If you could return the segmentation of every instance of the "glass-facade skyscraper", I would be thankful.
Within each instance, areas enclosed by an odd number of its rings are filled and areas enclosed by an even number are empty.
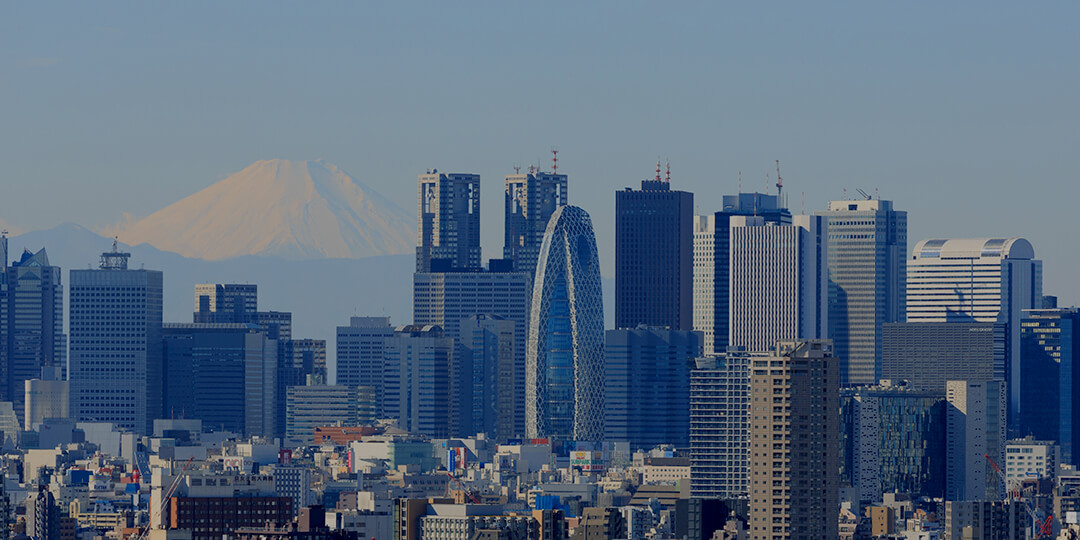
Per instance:
[[[1037,439],[1056,441],[1060,446],[1062,463],[1077,465],[1080,432],[1074,421],[1080,417],[1080,347],[1075,340],[1080,334],[1080,313],[1075,309],[1053,309],[1049,310],[1026,310],[1021,320],[1020,337],[1020,363],[1024,376],[1020,384],[1021,397],[1017,425],[1010,427],[1010,431],[1022,436],[1033,436]]]
[[[604,434],[604,324],[601,281],[595,237],[590,217],[583,209],[573,206],[564,206],[555,211],[548,225],[540,252],[534,281],[526,355],[526,435],[530,437],[550,437],[563,440],[600,441]]]
[[[605,338],[605,441],[629,441],[632,450],[641,449],[648,450],[663,444],[672,444],[683,449],[689,442],[689,372],[694,361],[701,353],[701,333],[640,326],[635,328],[607,330]]]
[[[881,377],[881,328],[884,323],[904,322],[906,313],[907,212],[894,210],[891,201],[869,199],[829,201],[828,211],[815,213],[828,219],[829,315],[828,337],[834,342],[834,353],[840,364],[841,385],[860,385],[875,384]]]
[[[0,399],[13,402],[14,409],[20,421],[24,421],[25,381],[42,378],[42,368],[60,368],[61,374],[66,373],[66,337],[63,332],[63,291],[60,268],[50,265],[46,249],[42,249],[35,253],[25,249],[20,258],[12,263],[0,279],[6,283],[1,289],[0,310],[4,310],[4,316],[0,318],[5,325],[0,331],[0,347],[5,351],[0,357],[4,361],[0,367],[5,377],[0,388]]]
[[[639,325],[669,328],[673,330],[691,330],[692,324],[693,193],[671,190],[668,182],[657,180],[641,181],[641,191],[628,188],[615,192],[615,328],[633,328]]]
[[[874,386],[841,390],[840,407],[841,445],[840,449],[841,483],[855,488],[862,502],[871,503],[878,501],[882,493],[896,492],[935,498],[943,497],[945,487],[946,437],[946,403],[944,393],[913,390],[902,386]]]

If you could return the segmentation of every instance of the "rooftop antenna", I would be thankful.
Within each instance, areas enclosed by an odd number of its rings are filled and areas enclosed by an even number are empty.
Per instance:
[[[534,165],[529,165],[528,170],[528,174],[532,174],[535,172],[535,168]]]
[[[766,173],[766,177],[765,194],[768,195],[769,193],[769,186],[770,182],[769,173]]]
[[[656,166],[656,170],[655,181],[659,182],[660,180],[661,182],[661,162],[659,157],[658,157]]]
[[[846,189],[847,188],[842,188],[842,200],[847,200]]]
[[[553,174],[557,174],[558,166],[558,154],[559,150],[553,147],[551,150],[552,156],[553,169],[552,170]]]
[[[780,173],[779,160],[776,160],[777,180],[776,184],[777,190],[777,196],[782,205],[782,179]]]
[[[521,166],[515,164],[513,167],[514,171],[515,169],[515,174],[520,174],[520,172]]]
[[[880,199],[879,192],[878,188],[875,188],[874,200],[875,199],[881,200]]]
[[[738,193],[741,194],[742,192],[741,172],[741,169],[738,173]]]
[[[805,191],[803,191],[802,194],[802,214],[805,215]]]
[[[670,166],[670,162],[669,159],[666,163],[666,173],[665,182],[669,184],[670,184],[671,170]]]

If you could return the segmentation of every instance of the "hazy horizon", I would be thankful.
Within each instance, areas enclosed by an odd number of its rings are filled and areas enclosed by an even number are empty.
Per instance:
[[[66,16],[56,18],[53,6],[9,2],[0,21],[0,96],[8,105],[0,133],[0,222],[30,232],[70,221],[98,230],[128,214],[148,215],[262,159],[326,159],[415,216],[416,176],[429,168],[481,174],[484,258],[502,255],[502,179],[517,165],[550,167],[550,147],[560,148],[560,171],[570,175],[570,201],[591,213],[597,230],[604,275],[613,275],[613,192],[653,176],[657,157],[672,164],[672,188],[694,192],[700,214],[718,210],[721,196],[742,189],[763,191],[779,159],[791,210],[812,212],[860,187],[909,212],[909,246],[926,237],[1024,236],[1045,262],[1045,291],[1072,305],[1080,301],[1080,287],[1067,281],[1068,268],[1080,264],[1068,231],[1078,188],[1072,184],[1080,111],[1074,103],[1080,84],[1075,34],[1070,25],[1080,8],[1070,3],[949,5],[923,4],[657,5],[646,3],[487,6],[240,3],[64,5]]]

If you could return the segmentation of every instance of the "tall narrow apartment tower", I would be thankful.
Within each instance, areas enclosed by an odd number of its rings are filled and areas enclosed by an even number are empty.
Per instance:
[[[827,340],[779,341],[772,356],[753,358],[751,362],[750,411],[750,538],[756,540],[773,540],[795,538],[830,540],[838,538],[839,498],[839,399],[838,366],[831,353],[831,343]]]

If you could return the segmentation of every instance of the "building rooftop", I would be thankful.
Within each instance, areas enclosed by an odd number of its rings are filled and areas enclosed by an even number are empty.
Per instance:
[[[925,239],[917,243],[913,250],[913,259],[917,260],[926,259],[966,259],[989,258],[1031,260],[1035,257],[1033,246],[1025,239],[1017,237],[1009,238],[940,239]]]

